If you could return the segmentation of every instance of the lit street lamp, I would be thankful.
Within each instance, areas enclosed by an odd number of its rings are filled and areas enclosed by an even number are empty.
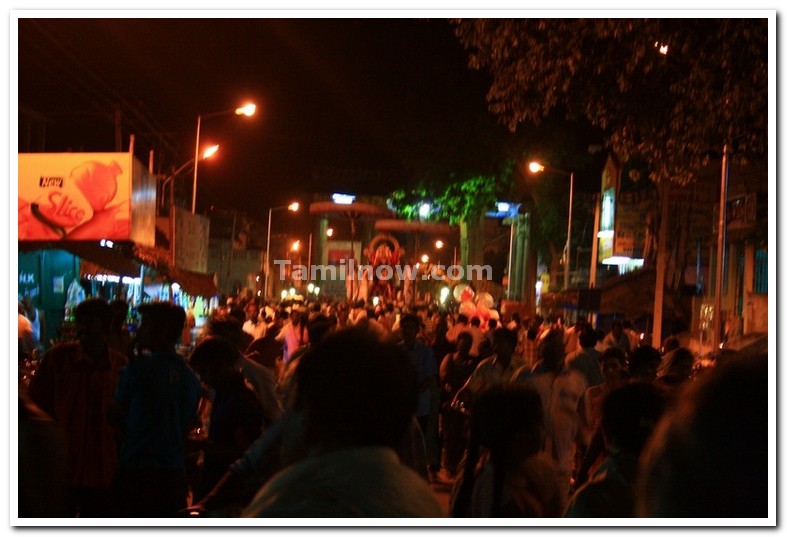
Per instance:
[[[172,182],[169,189],[169,213],[170,235],[170,250],[171,262],[175,265],[175,248],[174,239],[175,235],[174,216],[174,208],[175,204],[174,191],[174,179],[184,171],[189,166],[194,164],[196,168],[196,161],[191,159],[175,171],[162,182],[162,198],[168,182]],[[218,151],[219,145],[213,145],[206,149],[201,158],[203,160],[208,159]]]
[[[203,117],[210,117],[228,114],[234,112],[236,115],[251,116],[256,112],[256,105],[252,104],[247,104],[242,107],[203,115],[198,115],[196,134],[193,184],[192,199],[192,214],[195,214],[196,210],[196,197],[197,189],[198,165],[200,150],[200,137],[201,121]]]
[[[563,286],[564,290],[568,289],[569,283],[570,257],[570,251],[572,224],[573,195],[574,181],[574,172],[570,170],[570,172],[551,167],[547,168],[539,163],[534,161],[529,164],[529,168],[532,173],[539,173],[548,170],[565,174],[570,176],[569,206],[568,215],[567,238],[565,249],[564,279]]]
[[[293,212],[297,212],[299,208],[299,202],[294,202],[287,206],[275,207],[269,209],[267,235],[265,261],[266,264],[264,288],[264,293],[266,300],[268,297],[268,283],[270,268],[270,245],[271,231],[272,213],[276,210],[286,209]]]

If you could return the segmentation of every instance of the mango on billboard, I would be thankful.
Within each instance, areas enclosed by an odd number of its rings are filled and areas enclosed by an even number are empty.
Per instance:
[[[127,153],[36,153],[18,155],[18,240],[98,240],[102,239],[127,240],[131,234],[131,202],[132,182],[131,156]]]

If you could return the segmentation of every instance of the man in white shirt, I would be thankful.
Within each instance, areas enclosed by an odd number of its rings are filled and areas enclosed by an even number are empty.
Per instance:
[[[258,306],[254,301],[250,301],[245,308],[246,319],[242,328],[244,332],[250,335],[255,339],[258,339],[264,337],[267,329],[266,323],[260,317]]]

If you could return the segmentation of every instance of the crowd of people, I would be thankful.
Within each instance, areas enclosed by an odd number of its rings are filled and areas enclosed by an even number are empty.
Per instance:
[[[718,357],[714,367],[696,368],[694,355],[673,337],[658,351],[639,338],[623,320],[604,334],[582,319],[568,327],[561,318],[522,318],[518,313],[489,319],[469,318],[449,308],[320,301],[268,303],[236,298],[211,314],[189,346],[191,323],[184,308],[164,301],[139,305],[140,323],[131,337],[122,324],[128,305],[90,297],[74,309],[76,340],[57,344],[43,354],[29,382],[19,388],[19,517],[167,517],[190,516],[251,517],[765,517],[768,513],[768,445],[767,358]],[[447,513],[434,493],[435,484],[451,492]]]

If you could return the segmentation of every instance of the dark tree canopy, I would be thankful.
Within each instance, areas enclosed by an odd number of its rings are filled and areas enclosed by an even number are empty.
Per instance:
[[[456,35],[470,55],[470,67],[490,72],[493,80],[487,95],[490,110],[513,132],[521,123],[537,123],[558,110],[570,118],[585,118],[604,131],[608,148],[624,160],[637,156],[648,162],[653,181],[670,180],[684,184],[693,180],[697,170],[729,142],[735,157],[752,158],[763,156],[767,150],[768,70],[768,19],[491,19],[453,20]]]

